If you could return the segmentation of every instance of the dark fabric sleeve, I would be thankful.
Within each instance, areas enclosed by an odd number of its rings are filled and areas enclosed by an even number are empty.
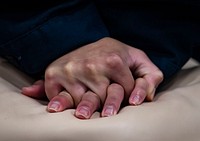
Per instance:
[[[192,58],[193,58],[200,63],[200,45],[198,46],[194,46],[193,49],[192,54]]]
[[[42,1],[46,3],[40,3],[36,0],[38,2],[34,5],[41,4],[36,8],[30,8],[34,6],[19,8],[17,8],[12,11],[8,11],[4,10],[0,15],[0,55],[4,57],[14,64],[22,70],[30,75],[34,76],[42,74],[49,63],[50,63],[57,58],[81,46],[95,41],[109,35],[93,3],[89,1],[73,0],[64,2],[60,1],[60,3],[57,2],[45,5],[49,1]]]
[[[114,5],[112,0],[98,0],[100,11],[110,33],[110,36],[122,41],[132,46],[143,50],[157,66],[161,69],[164,74],[165,80],[170,79],[174,74],[178,72],[191,56],[193,46],[198,46],[200,42],[200,17],[198,13],[200,13],[200,2],[187,0],[183,1],[179,0],[163,0],[159,1],[155,0],[135,0],[133,1],[129,0],[124,0],[122,4],[122,2],[116,1]]]

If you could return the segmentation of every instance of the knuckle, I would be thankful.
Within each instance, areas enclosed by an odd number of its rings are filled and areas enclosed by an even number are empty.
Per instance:
[[[163,75],[162,71],[158,70],[156,73],[156,78],[155,78],[157,82],[161,83],[162,82],[164,78],[164,73]]]
[[[112,83],[114,84],[111,84],[109,88],[113,90],[121,92],[122,90],[123,92],[123,87],[120,85],[116,83]]]
[[[85,71],[89,73],[90,74],[95,74],[97,71],[97,65],[91,62],[85,62],[84,65]]]
[[[51,67],[47,69],[46,68],[45,75],[45,79],[49,81],[50,80],[54,79],[56,73],[56,69],[57,68]]]
[[[149,86],[149,91],[148,94],[149,92],[152,96],[152,93],[154,96],[155,90],[162,81],[163,81],[164,77],[162,71],[158,70],[157,70],[155,71],[154,71],[153,75],[150,75],[147,77],[146,78],[147,81]],[[151,96],[150,100],[152,98]]]
[[[117,68],[123,64],[123,60],[122,59],[118,54],[114,53],[110,53],[109,56],[106,57],[106,65],[110,68]]]
[[[111,43],[109,42],[113,41],[113,39],[109,37],[105,37],[101,39],[98,41],[100,44]]]
[[[66,76],[67,74],[68,76],[72,74],[73,73],[75,69],[74,69],[76,65],[75,64],[73,61],[69,61],[71,62],[66,63],[63,68],[63,70]]]
[[[146,53],[142,50],[138,49],[136,49],[136,52],[140,55],[146,57],[147,57]]]

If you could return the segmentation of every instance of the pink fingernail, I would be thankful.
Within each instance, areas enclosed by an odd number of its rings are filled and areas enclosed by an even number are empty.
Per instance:
[[[56,101],[55,101],[51,102],[51,103],[48,107],[48,111],[51,112],[58,112],[61,105],[60,106],[60,102]]]
[[[135,95],[132,99],[132,104],[137,105],[141,104],[140,103],[140,99],[141,99],[140,95]]]
[[[91,116],[90,115],[89,107],[85,106],[80,106],[82,107],[79,107],[77,114],[76,112],[76,116],[77,116],[82,119],[87,119]]]
[[[108,116],[106,117],[111,116],[115,114],[114,110],[114,106],[110,105],[111,106],[108,106],[104,109],[103,114],[103,116]]]

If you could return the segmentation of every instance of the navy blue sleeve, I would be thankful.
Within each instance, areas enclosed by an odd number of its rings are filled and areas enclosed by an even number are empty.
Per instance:
[[[191,0],[163,0],[159,1],[155,0],[126,0],[122,1],[104,0],[97,0],[95,5],[87,0],[71,0],[64,2],[66,0],[60,0],[55,3],[50,3],[46,0],[36,0],[34,1],[30,1],[29,7],[24,7],[24,11],[20,8],[15,10],[14,12],[8,11],[0,12],[0,55],[4,57],[29,74],[37,74],[43,72],[48,64],[57,58],[68,52],[88,43],[90,43],[104,37],[109,36],[119,40],[125,43],[145,51],[154,64],[160,68],[164,74],[165,79],[168,79],[178,72],[191,56],[193,48],[200,45],[200,17],[198,13],[200,13],[200,2]],[[39,5],[36,9],[30,8],[34,5]]]
[[[32,8],[34,4],[34,1],[30,1],[33,5],[27,8],[28,7],[17,8],[17,7],[10,11],[6,10],[0,12],[0,55],[4,57],[14,64],[23,71],[33,76],[42,74],[49,63],[61,56],[81,46],[95,41],[109,35],[93,3],[89,1],[75,0],[64,2],[61,1],[51,5],[47,5],[48,1],[43,0],[44,4],[40,2],[41,3],[35,3],[35,5],[40,4],[38,7]]]
[[[146,53],[153,62],[155,64],[161,69],[164,74],[165,81],[170,78],[179,71],[182,67],[188,60],[191,56],[193,48],[200,45],[200,1],[188,0],[159,0],[161,1],[153,0],[124,0],[123,3],[117,0],[114,5],[112,0],[98,0],[98,7],[101,13],[103,19],[110,33],[110,36],[128,44],[134,47],[141,49],[146,52]],[[199,57],[200,52],[197,52],[197,53]]]

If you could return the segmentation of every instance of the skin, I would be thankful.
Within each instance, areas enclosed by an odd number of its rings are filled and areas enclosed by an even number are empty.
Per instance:
[[[163,81],[163,74],[150,60],[143,51],[111,38],[107,37],[93,43],[86,45],[63,56],[51,63],[47,68],[45,74],[45,79],[37,81],[31,86],[22,88],[22,93],[30,97],[39,98],[46,96],[50,101],[46,109],[50,112],[60,112],[66,109],[72,108],[76,108],[74,115],[78,118],[83,119],[89,119],[95,111],[100,110],[102,118],[114,115],[118,113],[123,102],[132,105],[139,105],[146,100],[147,101],[152,101],[157,87]]]

